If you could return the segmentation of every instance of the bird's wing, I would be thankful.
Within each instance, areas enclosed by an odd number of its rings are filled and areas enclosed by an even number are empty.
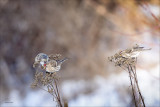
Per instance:
[[[57,61],[52,59],[53,60],[50,60],[46,63],[49,64],[50,64],[54,67],[58,66],[57,65]]]
[[[56,55],[52,54],[50,56],[49,54],[49,59],[52,60],[57,60],[62,56],[59,54],[54,54]]]

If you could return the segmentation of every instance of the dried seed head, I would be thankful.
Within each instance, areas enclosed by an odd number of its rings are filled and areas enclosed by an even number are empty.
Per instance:
[[[38,83],[37,82],[33,82],[31,85],[31,89],[32,88],[38,87],[37,86]]]

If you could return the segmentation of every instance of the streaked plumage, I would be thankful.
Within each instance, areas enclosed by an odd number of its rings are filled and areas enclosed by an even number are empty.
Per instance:
[[[66,62],[67,58],[65,58],[61,60],[52,60],[47,62],[45,69],[47,72],[56,72],[60,70],[61,69],[61,65],[65,60]]]

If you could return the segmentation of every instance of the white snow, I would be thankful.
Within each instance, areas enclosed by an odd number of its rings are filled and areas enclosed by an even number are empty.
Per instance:
[[[62,86],[63,92],[67,97],[71,98],[72,95],[76,92],[80,94],[75,98],[70,100],[69,102],[69,106],[126,106],[130,104],[131,99],[127,90],[130,90],[130,83],[128,74],[125,70],[118,75],[113,74],[109,77],[104,78],[99,76],[96,76],[92,81],[90,84],[96,84],[97,87],[96,90],[89,94],[82,94],[77,91],[81,91],[79,90],[86,88],[84,87],[87,82],[81,80],[79,81],[72,81],[64,82]],[[147,71],[141,69],[137,69],[137,73],[139,82],[140,89],[144,98],[145,102],[147,106],[159,106],[160,104],[159,88],[160,88],[159,84],[159,80],[158,80],[150,75]],[[156,69],[152,69],[151,72],[156,73],[160,72],[157,66]],[[121,90],[119,93],[119,88],[122,89],[124,88],[125,91],[121,93]]]
[[[30,89],[26,97],[25,98],[21,98],[20,95],[20,93],[16,90],[12,90],[12,91],[9,98],[10,100],[8,101],[13,103],[4,103],[6,102],[2,103],[1,107],[2,106],[10,107],[13,106],[19,107],[26,106],[56,106],[56,101],[55,103],[52,99],[53,97],[48,93],[42,90],[32,91]]]

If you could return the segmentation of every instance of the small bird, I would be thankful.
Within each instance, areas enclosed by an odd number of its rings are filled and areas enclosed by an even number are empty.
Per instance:
[[[46,71],[51,73],[59,71],[61,68],[62,63],[67,60],[69,59],[67,58],[65,58],[61,60],[51,60],[46,63],[47,64],[43,66],[46,66],[44,67]]]
[[[48,55],[43,53],[39,53],[35,58],[35,63],[34,61],[33,67],[36,68],[34,67],[41,65],[39,66],[47,72],[51,73],[59,71],[61,68],[62,63],[67,60],[69,59],[67,58],[65,58],[61,60],[59,60],[60,54],[53,55],[49,55],[48,57]]]
[[[151,48],[147,49],[144,49],[144,47],[139,47],[139,45],[135,44],[137,45],[133,46],[133,48],[129,49],[127,49],[123,51],[120,52],[121,56],[127,58],[137,58],[142,51],[151,50]]]

